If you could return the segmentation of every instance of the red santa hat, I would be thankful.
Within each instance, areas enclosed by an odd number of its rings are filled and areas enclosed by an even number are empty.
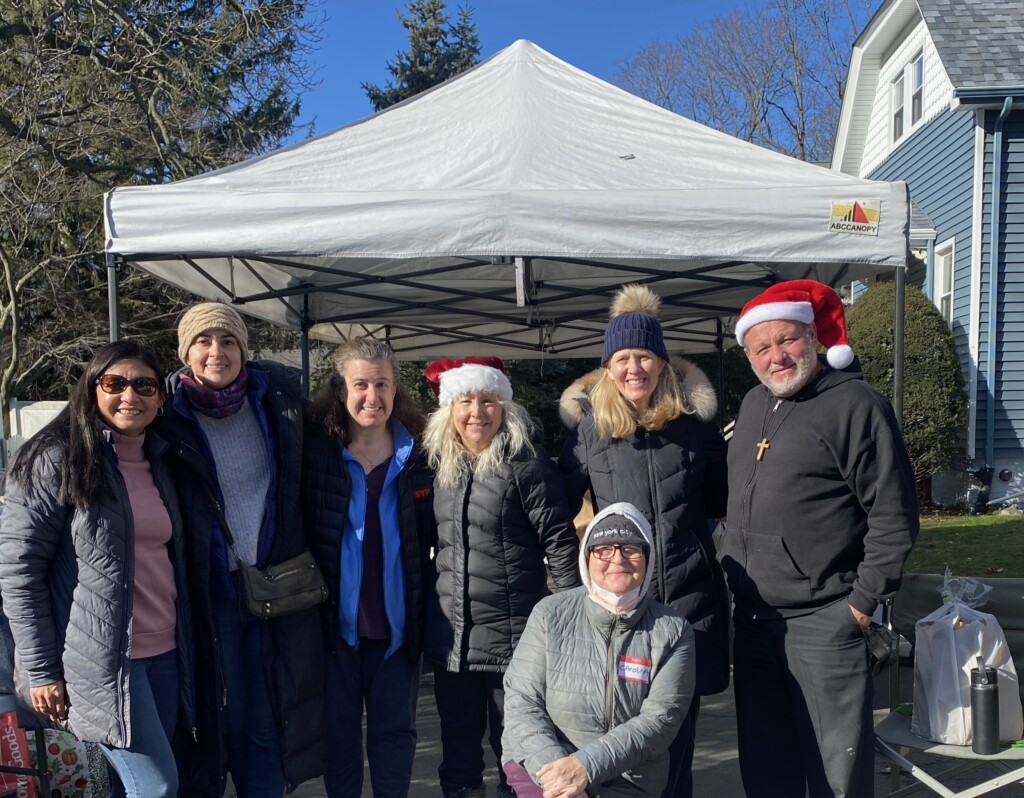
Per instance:
[[[802,322],[815,325],[818,339],[825,348],[827,361],[834,368],[844,368],[853,362],[854,354],[848,342],[843,304],[838,294],[829,286],[813,280],[792,280],[773,285],[745,305],[735,328],[736,341],[743,347],[745,334],[754,326],[763,322],[779,320]]]
[[[495,394],[500,400],[508,401],[512,399],[512,390],[510,382],[504,371],[504,364],[499,358],[491,356],[483,357],[471,356],[461,359],[447,359],[436,361],[428,366],[425,373],[428,382],[438,397],[440,406],[447,406],[457,399],[470,393],[486,392]]]

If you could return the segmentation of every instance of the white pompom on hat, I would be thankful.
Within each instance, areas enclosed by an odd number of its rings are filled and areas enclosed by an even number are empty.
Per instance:
[[[830,286],[813,280],[794,280],[779,283],[770,287],[745,305],[735,328],[735,335],[738,343],[743,347],[745,334],[755,325],[768,321],[784,320],[815,324],[818,339],[825,348],[827,361],[834,368],[841,369],[853,363],[854,354],[848,342],[844,310],[841,298]]]
[[[426,370],[426,377],[438,397],[439,405],[443,407],[470,393],[492,393],[503,401],[511,401],[513,395],[510,381],[504,372],[504,363],[498,357],[468,357],[464,359],[449,359],[437,361],[429,365]]]

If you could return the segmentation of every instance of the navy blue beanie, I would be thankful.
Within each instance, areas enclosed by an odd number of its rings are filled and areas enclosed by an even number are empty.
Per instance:
[[[614,353],[622,349],[631,348],[648,349],[666,361],[670,359],[665,344],[662,328],[655,314],[659,308],[660,300],[648,287],[640,285],[626,285],[618,292],[612,304],[612,316],[606,328],[602,358],[602,366],[606,365]]]

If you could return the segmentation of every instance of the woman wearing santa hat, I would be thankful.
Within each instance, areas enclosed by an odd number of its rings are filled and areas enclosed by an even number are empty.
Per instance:
[[[548,593],[545,556],[558,590],[578,586],[577,543],[558,468],[536,440],[538,431],[524,408],[512,400],[512,388],[501,361],[494,356],[441,361],[430,364],[425,375],[438,394],[439,408],[430,417],[423,437],[429,464],[435,473],[434,511],[438,526],[435,590],[428,601],[425,657],[434,666],[436,699],[442,734],[442,761],[438,771],[443,796],[484,797],[482,739],[486,733],[499,765],[499,796],[512,796],[500,767],[504,693],[501,681],[532,608]]]
[[[578,511],[588,488],[598,510],[620,500],[636,506],[651,523],[657,557],[652,588],[656,599],[680,611],[694,627],[696,646],[696,690],[688,714],[670,750],[671,766],[664,798],[692,795],[691,767],[700,697],[720,692],[728,686],[728,599],[707,520],[725,516],[727,493],[726,445],[715,422],[717,402],[714,390],[703,373],[692,362],[669,356],[657,314],[661,300],[645,285],[625,285],[615,296],[605,337],[601,368],[574,382],[563,394],[559,408],[570,433],[559,461],[572,511]]]

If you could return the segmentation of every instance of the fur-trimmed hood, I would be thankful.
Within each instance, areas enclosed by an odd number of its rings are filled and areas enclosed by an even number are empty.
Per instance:
[[[680,357],[672,357],[669,364],[675,371],[680,381],[684,398],[688,406],[693,408],[697,417],[703,421],[711,421],[715,419],[717,411],[717,396],[714,388],[702,370],[692,362]],[[601,377],[603,369],[599,368],[592,371],[574,381],[562,393],[559,404],[559,413],[564,424],[570,429],[574,429],[588,412],[581,403],[581,400],[588,399],[590,391]]]

